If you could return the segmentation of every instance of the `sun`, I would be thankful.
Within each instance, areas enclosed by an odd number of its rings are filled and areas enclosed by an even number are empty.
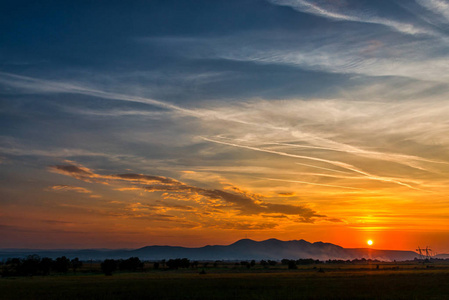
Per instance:
[[[369,246],[373,245],[373,241],[372,240],[368,240],[367,243]]]

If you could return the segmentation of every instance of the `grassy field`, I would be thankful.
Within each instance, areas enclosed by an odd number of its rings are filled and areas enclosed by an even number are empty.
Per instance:
[[[377,270],[375,266],[358,266],[351,268],[332,265],[324,267],[324,272],[319,272],[311,267],[291,271],[279,268],[247,270],[241,269],[209,269],[206,274],[199,274],[198,270],[161,271],[156,270],[140,273],[117,273],[112,276],[97,274],[37,276],[31,277],[0,278],[0,299],[178,299],[449,299],[449,269],[447,265],[428,268],[414,265],[402,266],[398,269],[387,266]]]

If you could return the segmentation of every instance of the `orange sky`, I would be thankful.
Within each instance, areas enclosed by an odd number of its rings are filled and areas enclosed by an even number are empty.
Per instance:
[[[258,0],[196,1],[175,0],[169,1],[84,1],[74,5],[69,1],[58,1],[46,6],[37,1],[8,1],[8,7],[0,10],[0,21],[7,34],[0,35],[0,233],[0,248],[133,248],[151,245],[199,246],[232,243],[241,238],[322,241],[349,247],[367,247],[366,240],[373,239],[373,248],[411,250],[428,246],[436,253],[449,253],[449,10],[442,1],[366,1]]]
[[[447,170],[448,166],[437,157],[429,159],[409,154],[405,155],[375,150],[366,151],[332,142],[333,149],[326,148],[329,140],[308,138],[309,143],[264,143],[260,145],[250,139],[243,141],[218,138],[210,144],[217,151],[233,153],[236,166],[200,166],[175,170],[172,177],[134,172],[130,169],[114,172],[94,169],[74,161],[62,160],[57,164],[48,166],[22,181],[31,182],[29,190],[9,190],[10,195],[20,200],[7,206],[1,213],[3,222],[7,222],[7,239],[3,241],[3,247],[63,247],[86,248],[90,247],[131,248],[157,244],[177,245],[194,247],[209,244],[228,244],[245,237],[260,240],[274,237],[283,240],[304,239],[311,242],[322,241],[334,243],[346,247],[367,247],[367,239],[374,240],[373,248],[411,250],[419,247],[431,246],[438,253],[447,251],[447,221],[448,209],[444,176],[440,175]],[[21,203],[27,196],[33,199],[25,210]]]

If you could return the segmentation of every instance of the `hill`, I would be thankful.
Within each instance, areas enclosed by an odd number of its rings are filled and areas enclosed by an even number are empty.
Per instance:
[[[192,260],[259,260],[263,259],[280,260],[285,258],[289,259],[310,258],[322,260],[335,259],[343,260],[362,259],[376,259],[384,261],[399,261],[412,260],[419,255],[413,251],[381,250],[362,248],[344,248],[335,244],[319,242],[311,243],[304,240],[299,240],[283,241],[276,239],[270,239],[262,241],[256,241],[248,239],[243,239],[229,245],[217,245],[194,248],[167,246],[147,246],[142,248],[131,250],[126,249],[118,250],[91,249],[79,250],[33,250],[25,249],[17,250],[13,249],[7,250],[0,250],[0,259],[5,259],[9,257],[24,257],[31,254],[37,254],[43,257],[49,257],[53,258],[61,256],[74,257],[78,257],[82,260],[102,260],[106,258],[123,259],[134,256],[144,260],[158,260],[174,258],[188,258]]]

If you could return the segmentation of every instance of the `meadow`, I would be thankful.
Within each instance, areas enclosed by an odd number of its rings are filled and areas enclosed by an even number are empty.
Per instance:
[[[80,272],[61,275],[22,277],[10,277],[0,278],[0,299],[182,299],[449,299],[449,264],[435,264],[428,266],[412,264],[344,265],[332,264],[300,267],[295,270],[289,270],[284,266],[265,268],[258,265],[252,269],[243,268],[224,264],[204,269],[206,274],[199,274],[203,268],[176,270],[155,270],[148,267],[142,272],[116,272],[110,277],[95,271],[96,265],[85,265]]]

